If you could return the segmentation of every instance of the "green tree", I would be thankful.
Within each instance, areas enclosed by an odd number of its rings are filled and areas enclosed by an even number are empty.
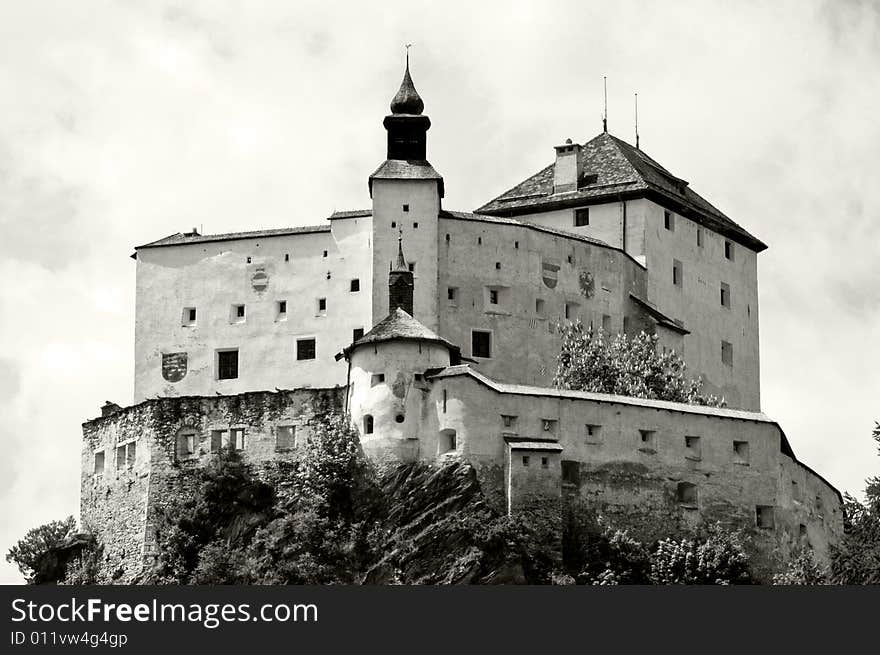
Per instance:
[[[714,406],[724,406],[724,400],[711,395],[703,395],[701,379],[691,379],[686,376],[686,365],[674,351],[662,352],[658,346],[658,336],[642,333],[632,337],[622,334],[612,336],[587,328],[579,321],[571,323],[558,323],[557,328],[562,340],[554,383],[559,388]]]
[[[59,563],[55,552],[76,529],[76,520],[72,515],[63,520],[56,520],[29,530],[21,540],[9,550],[5,561],[16,564],[28,584],[43,584],[56,581],[63,577],[63,571],[58,571]]]
[[[844,494],[844,534],[840,542],[830,547],[830,581],[836,584],[880,584],[880,476],[873,476],[866,481],[865,502],[860,502],[849,494]],[[876,423],[871,436],[880,445],[880,423]]]

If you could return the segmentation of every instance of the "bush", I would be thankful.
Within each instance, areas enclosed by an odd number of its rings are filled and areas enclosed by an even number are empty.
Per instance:
[[[676,540],[671,538],[661,540],[652,552],[650,577],[653,584],[691,584],[710,585],[751,584],[752,580],[748,565],[748,557],[743,549],[738,533],[724,531],[717,524],[709,528],[708,536],[702,541],[691,539]]]

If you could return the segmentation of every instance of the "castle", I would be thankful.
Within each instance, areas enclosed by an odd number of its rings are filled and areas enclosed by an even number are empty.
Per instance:
[[[156,512],[184,469],[203,464],[225,446],[237,448],[253,463],[291,456],[326,411],[348,411],[368,454],[381,462],[463,460],[472,463],[489,495],[512,513],[537,498],[557,504],[579,501],[649,540],[715,520],[749,532],[767,570],[802,546],[810,546],[821,560],[843,528],[841,493],[797,458],[779,425],[760,412],[758,332],[757,255],[767,247],[642,151],[604,131],[583,145],[569,141],[555,147],[555,162],[472,213],[445,210],[443,177],[427,162],[428,119],[408,68],[386,118],[387,158],[368,178],[371,209],[333,213],[324,225],[212,235],[178,233],[136,248],[135,404],[124,409],[112,404],[83,426],[82,520],[104,543],[108,566],[129,580],[154,552]],[[551,385],[560,343],[554,324],[578,319],[608,334],[649,332],[683,357],[691,375],[702,377],[706,391],[725,397],[727,409],[555,389]]]

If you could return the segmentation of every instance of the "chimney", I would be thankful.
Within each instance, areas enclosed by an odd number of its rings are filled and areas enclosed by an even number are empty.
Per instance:
[[[414,281],[413,274],[410,270],[402,252],[402,233],[398,241],[399,248],[396,262],[389,274],[389,314],[399,307],[412,316],[413,312]]]
[[[554,193],[557,194],[577,191],[579,182],[582,176],[581,145],[572,143],[571,139],[567,139],[564,145],[555,146],[556,160],[554,168]]]
[[[122,409],[119,405],[110,401],[105,401],[105,404],[101,408],[101,412],[102,418],[110,416],[118,412]]]

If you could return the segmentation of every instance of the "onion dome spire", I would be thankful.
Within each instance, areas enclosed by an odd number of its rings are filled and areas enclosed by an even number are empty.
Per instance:
[[[404,76],[399,89],[391,102],[390,108],[393,114],[398,114],[421,115],[424,109],[424,103],[415,88],[410,74],[409,67],[408,47],[407,45],[406,66]]]

